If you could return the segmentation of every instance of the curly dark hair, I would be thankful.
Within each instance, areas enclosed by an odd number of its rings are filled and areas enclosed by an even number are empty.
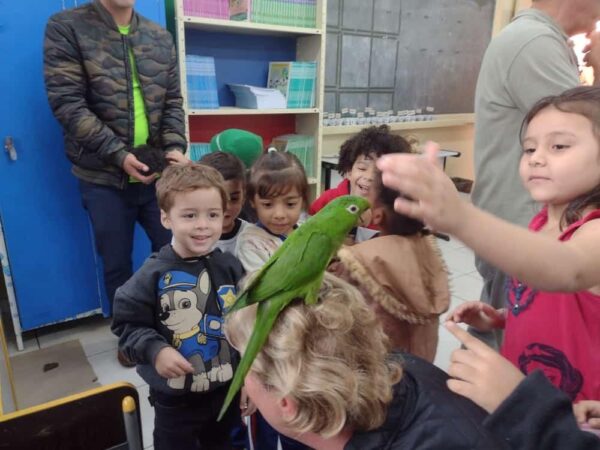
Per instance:
[[[552,107],[562,112],[577,114],[587,118],[591,122],[596,139],[600,144],[600,88],[592,86],[580,86],[568,90],[558,95],[550,96],[543,98],[536,103],[527,114],[522,122],[520,136],[521,142],[523,141],[525,132],[530,123],[536,115],[546,108]],[[581,219],[582,212],[589,207],[600,208],[600,185],[595,187],[589,192],[583,194],[569,203],[561,218],[560,225],[561,230],[565,227]]]
[[[378,158],[384,154],[395,153],[407,153],[411,152],[410,144],[404,139],[398,135],[391,134],[389,126],[384,125],[372,126],[365,128],[342,144],[339,155],[338,171],[342,177],[352,170],[354,164],[360,155],[367,156],[374,153]]]

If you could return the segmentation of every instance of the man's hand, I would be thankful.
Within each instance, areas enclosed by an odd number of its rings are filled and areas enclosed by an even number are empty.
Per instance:
[[[170,151],[166,153],[166,158],[170,164],[181,165],[183,165],[189,163],[190,161],[181,151],[177,150],[170,150]]]
[[[129,175],[134,178],[145,184],[151,184],[156,178],[156,174],[154,173],[147,175],[143,175],[143,171],[144,172],[148,171],[148,167],[137,159],[132,153],[129,153],[123,161],[122,169]]]
[[[516,388],[525,377],[517,368],[490,347],[468,333],[453,322],[446,322],[445,327],[464,345],[465,349],[457,349],[452,354],[448,373],[452,378],[447,381],[447,385],[450,390],[469,399],[490,413],[494,412],[500,405]]]
[[[181,355],[178,351],[171,347],[165,347],[160,350],[155,359],[154,365],[157,372],[161,377],[169,379],[179,377],[189,373],[193,373],[194,369],[191,363]]]
[[[481,332],[487,332],[495,329],[504,328],[505,322],[505,315],[506,311],[503,309],[497,310],[491,306],[480,301],[470,301],[462,304],[456,308],[447,316],[446,320],[458,323],[464,323]]]

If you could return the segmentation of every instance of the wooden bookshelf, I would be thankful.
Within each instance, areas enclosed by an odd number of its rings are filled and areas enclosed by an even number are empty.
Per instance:
[[[187,116],[186,125],[187,136],[197,142],[206,142],[212,134],[227,128],[238,128],[247,129],[262,136],[266,147],[275,135],[294,133],[314,136],[315,141],[313,177],[309,178],[311,197],[316,197],[320,191],[322,142],[322,115],[324,99],[326,0],[317,0],[316,28],[309,28],[209,18],[184,15],[183,0],[169,0],[172,5],[172,23],[170,28],[175,31],[181,83],[181,91]],[[231,104],[231,96],[225,84],[234,83],[264,86],[267,80],[257,80],[256,68],[264,66],[265,75],[268,68],[268,61],[317,61],[317,75],[314,107],[293,109],[264,109],[260,110],[239,108]],[[187,76],[185,62],[187,53],[215,57],[220,107],[216,109],[190,109],[188,104]]]

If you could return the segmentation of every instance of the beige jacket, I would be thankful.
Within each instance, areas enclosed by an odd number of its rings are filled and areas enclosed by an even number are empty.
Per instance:
[[[329,270],[354,285],[361,291],[380,319],[394,349],[402,349],[432,362],[435,357],[438,339],[439,316],[449,308],[450,296],[447,270],[435,243],[435,238],[418,234],[410,237],[393,235],[375,238],[350,247],[344,247],[338,251],[339,262],[332,263]]]

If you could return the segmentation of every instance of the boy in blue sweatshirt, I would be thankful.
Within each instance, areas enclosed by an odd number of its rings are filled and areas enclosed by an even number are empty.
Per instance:
[[[119,349],[137,364],[137,371],[150,387],[150,399],[155,409],[154,449],[231,449],[229,435],[233,423],[239,416],[233,407],[228,421],[215,422],[239,358],[222,334],[223,315],[235,299],[236,285],[242,275],[242,266],[236,258],[215,248],[221,234],[228,196],[222,176],[214,168],[193,163],[182,166],[170,166],[163,173],[156,186],[162,224],[173,232],[174,241],[149,257],[138,271],[116,292],[112,330],[119,338]]]

